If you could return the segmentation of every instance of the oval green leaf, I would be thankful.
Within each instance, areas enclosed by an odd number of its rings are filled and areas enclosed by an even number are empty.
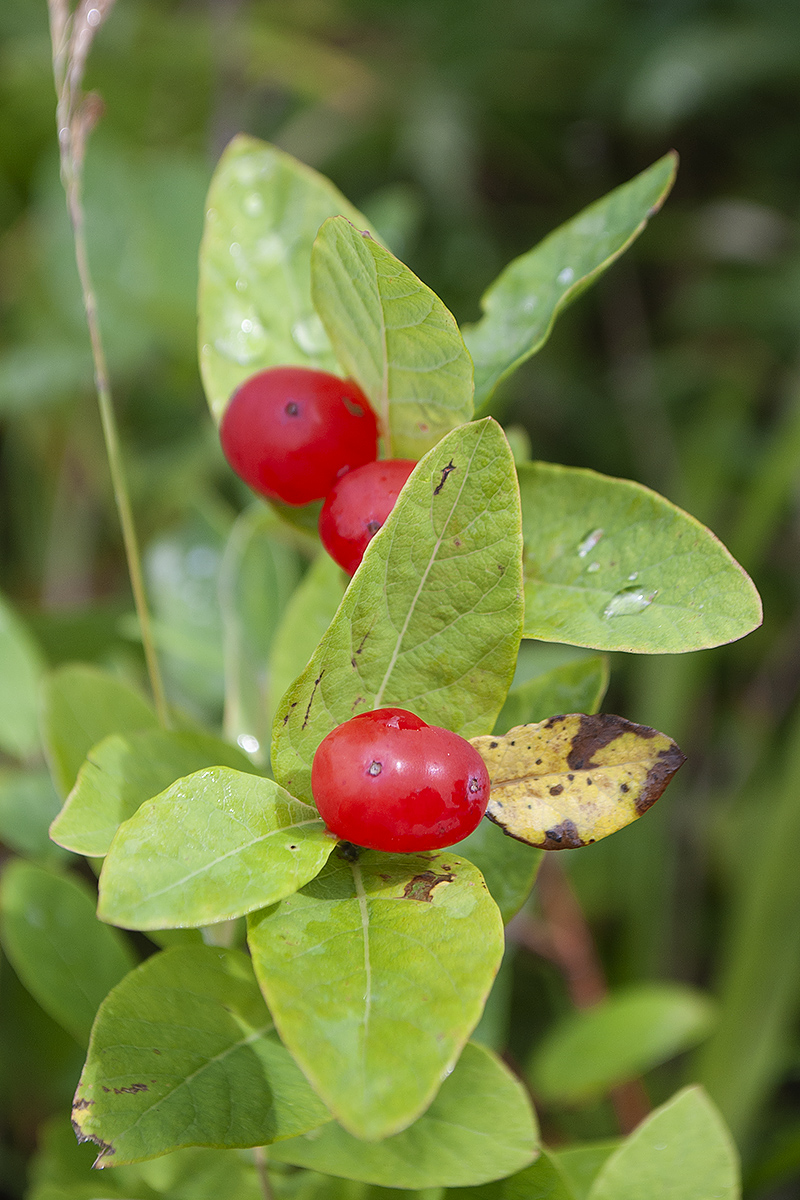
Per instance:
[[[96,919],[94,894],[86,884],[71,876],[54,874],[43,868],[16,859],[5,868],[0,887],[0,928],[4,950],[23,984],[46,1012],[83,1045],[87,1043],[97,1009],[107,994],[135,964],[135,958],[125,938]]]
[[[311,300],[310,264],[312,244],[323,221],[340,213],[366,230],[370,224],[323,176],[271,145],[241,134],[230,143],[217,165],[208,194],[205,227],[200,251],[199,332],[201,374],[212,413],[219,422],[233,391],[253,373],[278,365],[298,365],[340,373],[327,336]]]
[[[660,209],[674,182],[678,157],[672,152],[630,181],[588,207],[525,254],[512,261],[481,298],[484,315],[478,323],[464,329],[464,337],[475,364],[475,405],[478,410],[489,398],[498,384],[544,345],[560,312],[588,287],[629,247],[644,229],[650,216]]]
[[[39,749],[39,687],[44,668],[44,661],[41,651],[21,619],[4,598],[0,595],[0,749],[18,758],[29,758]]]
[[[756,628],[762,620],[761,601],[751,580],[718,539],[699,522],[651,490],[633,482],[604,476],[591,471],[543,463],[522,464],[519,471],[525,545],[525,637],[603,649],[647,653],[674,653],[697,650],[736,640]]]
[[[499,426],[490,419],[466,425],[446,436],[416,467],[383,528],[374,537],[334,619],[305,671],[284,697],[276,715],[272,759],[277,779],[293,794],[311,801],[310,766],[319,741],[337,725],[364,711],[387,705],[408,708],[426,721],[469,737],[492,728],[513,676],[522,616],[520,535],[515,472],[509,447]]]
[[[644,1197],[669,1196],[671,1200],[739,1200],[740,1192],[738,1156],[731,1136],[718,1112],[701,1087],[689,1087],[678,1093],[648,1117],[605,1163],[590,1190],[588,1200],[640,1200]]]
[[[282,1143],[270,1152],[273,1159],[329,1174],[376,1185],[396,1188],[461,1187],[474,1186],[512,1174],[529,1164],[537,1151],[537,1132],[534,1114],[523,1087],[498,1058],[482,1046],[467,1044],[452,1073],[448,1076],[427,1112],[406,1130],[375,1144],[364,1144],[333,1122],[300,1138]]]
[[[158,724],[155,712],[140,693],[119,679],[90,666],[79,664],[67,664],[46,677],[43,684],[41,725],[44,748],[55,786],[65,798],[75,783],[80,767],[92,747],[111,733],[127,733],[146,728],[155,728]]]
[[[649,727],[638,725],[610,713],[597,716],[570,714],[555,716],[544,722],[512,728],[507,734],[471,739],[487,765],[492,786],[486,815],[512,837],[546,850],[574,849],[601,840],[641,817],[659,798],[686,758],[672,740]]]
[[[376,240],[341,216],[328,219],[319,231],[312,253],[312,298],[342,367],[358,382],[381,421],[387,457],[418,459],[448,432],[471,419],[473,411],[473,367],[455,319],[436,294]]]
[[[100,1148],[97,1166],[109,1166],[148,1159],[185,1146],[241,1147],[268,1144],[278,1139],[296,1136],[331,1119],[276,1036],[273,1022],[258,989],[249,960],[242,952],[214,947],[178,947],[155,954],[127,976],[106,998],[97,1016],[73,1108],[73,1121],[79,1141],[93,1140]]]
[[[478,1020],[503,954],[502,918],[476,868],[447,851],[395,856],[365,851],[355,863],[338,852],[312,883],[273,909],[250,915],[248,937],[255,971],[283,1039],[321,1097],[349,1133],[371,1141],[402,1131],[428,1107]]]
[[[699,1043],[710,1031],[714,1021],[714,1009],[709,999],[694,989],[681,984],[641,984],[616,993],[592,1008],[570,1013],[550,1029],[531,1060],[529,1074],[537,1093],[545,1100],[566,1104],[599,1095],[616,1085],[633,1078]]]
[[[212,767],[179,780],[161,794],[143,804],[134,816],[119,827],[100,874],[98,916],[112,924],[144,930],[206,925],[235,918],[288,896],[320,872],[336,842],[314,810],[298,801],[272,781],[223,767]]]
[[[255,775],[256,769],[240,750],[210,734],[156,729],[125,735],[113,734],[92,748],[79,772],[77,780],[62,809],[51,825],[51,837],[59,846],[90,857],[101,857],[106,854],[121,823],[133,816],[144,802],[161,793],[177,780],[204,768],[219,765]]]

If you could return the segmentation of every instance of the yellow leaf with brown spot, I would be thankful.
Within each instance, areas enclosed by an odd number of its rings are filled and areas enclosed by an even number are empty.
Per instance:
[[[513,728],[504,736],[480,736],[470,741],[483,757],[491,779],[491,792],[486,815],[513,838],[547,850],[581,847],[599,840],[638,819],[659,797],[686,757],[668,736],[610,713],[593,716],[573,714]]]

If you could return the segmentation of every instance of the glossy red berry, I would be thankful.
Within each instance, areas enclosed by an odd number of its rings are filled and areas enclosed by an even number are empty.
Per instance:
[[[412,460],[387,460],[371,462],[348,472],[338,479],[326,497],[319,519],[319,532],[323,545],[334,560],[352,575],[357,569],[369,542],[384,523],[391,511],[403,486],[417,464]]]
[[[411,852],[441,848],[459,842],[475,829],[485,812],[490,790],[489,776],[481,755],[464,739],[449,730],[427,724],[412,713],[398,708],[383,708],[361,714],[334,729],[318,746],[312,766],[312,790],[317,807],[328,828],[342,839],[367,848],[395,852]]]
[[[301,367],[277,367],[253,375],[233,394],[219,427],[223,452],[234,471],[257,493],[293,505],[302,505],[325,496],[342,473],[376,459],[378,436],[376,417],[358,384],[329,374]]]

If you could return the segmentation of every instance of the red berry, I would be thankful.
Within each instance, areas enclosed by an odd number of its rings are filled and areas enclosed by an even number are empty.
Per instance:
[[[484,816],[491,784],[484,761],[470,743],[451,731],[427,724],[412,713],[398,708],[383,708],[361,714],[334,729],[318,746],[312,766],[312,790],[319,812],[329,829],[342,839],[364,847],[393,852],[413,852],[449,846],[470,835]]]
[[[348,472],[337,480],[325,500],[319,519],[319,531],[322,542],[333,559],[352,575],[360,563],[369,541],[382,526],[393,508],[400,491],[416,465],[413,460],[387,460],[371,462]]]
[[[299,506],[325,496],[342,473],[376,459],[378,434],[376,417],[356,382],[302,367],[277,367],[253,375],[232,396],[219,428],[223,452],[234,471],[255,491],[268,498]]]

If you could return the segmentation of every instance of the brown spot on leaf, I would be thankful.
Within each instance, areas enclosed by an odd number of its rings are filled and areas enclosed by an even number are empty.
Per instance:
[[[554,715],[545,723],[544,728],[549,729],[553,728],[556,724],[562,722],[566,719],[564,715]]]
[[[144,1083],[137,1083],[128,1087],[114,1088],[113,1090],[115,1095],[128,1094],[135,1094],[139,1092],[146,1092],[149,1090],[147,1085]]]
[[[673,776],[686,760],[686,757],[675,743],[671,743],[670,747],[660,751],[656,762],[649,770],[640,793],[635,802],[636,812],[641,815],[648,810],[660,797]]]
[[[431,902],[433,890],[440,884],[452,882],[455,877],[452,873],[442,874],[429,870],[415,876],[407,883],[403,893],[403,898],[418,901]]]
[[[456,469],[456,468],[452,460],[442,469],[441,479],[438,485],[434,489],[433,494],[438,495],[441,491],[449,474]]]
[[[324,674],[324,668],[315,681],[306,711],[301,729],[305,729],[310,718],[310,713],[314,698],[318,687]]]
[[[545,831],[545,841],[540,844],[541,848],[548,850],[557,850],[567,848],[573,849],[581,847],[585,844],[579,835],[576,827],[572,821],[566,820],[555,827]]]
[[[549,792],[551,796],[558,796],[564,791],[563,785],[559,784],[550,788]]]
[[[595,753],[625,733],[631,733],[643,738],[649,739],[656,736],[656,731],[648,727],[636,724],[613,714],[602,714],[591,716],[581,714],[579,730],[572,739],[571,748],[567,758],[568,765],[573,770],[596,767],[602,764],[591,761]]]
[[[76,1097],[73,1103],[73,1112],[84,1110],[95,1104],[95,1099],[79,1098]],[[109,1089],[103,1088],[104,1092]]]

